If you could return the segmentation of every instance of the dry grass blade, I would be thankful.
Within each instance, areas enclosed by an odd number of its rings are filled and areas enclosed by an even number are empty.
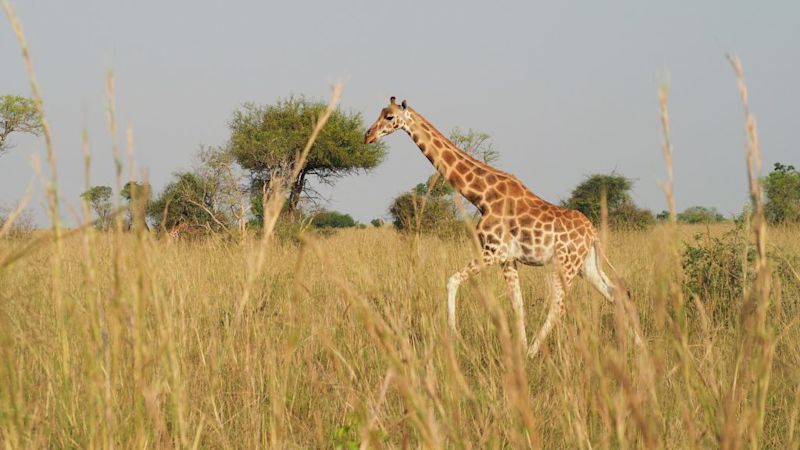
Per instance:
[[[744,112],[747,141],[747,166],[751,200],[754,210],[752,216],[752,227],[756,245],[755,280],[751,290],[745,293],[745,303],[742,309],[741,318],[744,331],[742,335],[742,347],[749,356],[744,365],[745,374],[755,382],[752,395],[755,401],[743,426],[748,429],[751,445],[756,447],[763,434],[767,399],[772,373],[775,344],[775,339],[767,323],[770,300],[771,274],[768,266],[767,243],[767,228],[764,212],[763,192],[760,183],[762,160],[756,122],[750,110],[748,91],[741,62],[737,56],[726,55],[736,77],[738,88]]]
[[[677,219],[673,190],[673,172],[672,149],[670,134],[670,126],[668,102],[669,86],[668,82],[663,82],[659,88],[658,94],[660,111],[660,118],[662,129],[662,136],[663,140],[662,147],[662,152],[667,170],[667,181],[661,186],[667,198],[668,209],[670,214],[670,223],[674,225]]]

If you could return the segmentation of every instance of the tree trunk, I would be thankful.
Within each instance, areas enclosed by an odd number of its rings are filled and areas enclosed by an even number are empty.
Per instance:
[[[301,171],[298,176],[296,180],[292,183],[287,207],[287,212],[291,217],[296,210],[299,203],[304,187],[306,171]]]

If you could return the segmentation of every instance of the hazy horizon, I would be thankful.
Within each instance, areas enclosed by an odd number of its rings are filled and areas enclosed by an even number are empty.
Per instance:
[[[392,95],[404,99],[447,135],[454,126],[488,132],[501,157],[495,166],[518,176],[534,193],[556,204],[588,174],[617,172],[635,180],[633,201],[657,213],[667,207],[658,182],[666,177],[661,151],[657,90],[662,79],[669,78],[677,210],[696,205],[715,207],[726,216],[740,211],[747,201],[744,120],[735,79],[724,54],[741,56],[761,141],[765,175],[775,162],[800,165],[794,136],[800,92],[793,84],[800,78],[800,3],[783,1],[766,6],[744,2],[677,2],[653,7],[634,1],[603,5],[588,1],[579,4],[441,3],[404,2],[402,7],[371,2],[270,5],[248,2],[218,4],[88,1],[67,3],[47,1],[13,2],[28,39],[47,114],[53,128],[66,218],[77,205],[84,186],[81,134],[85,127],[92,143],[91,184],[115,185],[111,141],[105,117],[105,75],[112,68],[117,79],[117,108],[122,152],[127,125],[133,129],[136,167],[146,171],[156,191],[164,187],[173,172],[190,168],[199,146],[225,144],[231,113],[245,102],[272,103],[295,93],[327,100],[332,81],[345,81],[341,108],[362,113],[367,126]],[[331,187],[320,186],[329,207],[364,222],[386,215],[390,200],[426,178],[434,169],[404,133],[385,137],[390,149],[386,161],[370,174],[347,177]],[[0,206],[10,206],[22,196],[34,177],[30,157],[44,154],[44,139],[12,134],[14,149],[0,158]],[[31,95],[19,48],[7,19],[0,28],[0,94]],[[43,195],[36,194],[33,204],[42,211]],[[39,224],[47,223],[40,211]]]

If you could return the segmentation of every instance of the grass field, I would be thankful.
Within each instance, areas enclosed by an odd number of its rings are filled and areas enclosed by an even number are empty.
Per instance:
[[[491,269],[467,282],[459,293],[458,336],[449,332],[445,315],[446,278],[477,254],[472,241],[399,234],[391,229],[357,229],[283,240],[269,238],[274,222],[266,221],[264,239],[255,235],[176,242],[143,232],[95,232],[91,227],[63,230],[55,149],[21,25],[8,2],[1,3],[19,41],[46,142],[47,177],[41,173],[53,228],[30,237],[11,237],[0,228],[0,446],[4,448],[580,448],[800,448],[800,332],[796,323],[800,306],[800,228],[764,228],[762,205],[756,200],[755,222],[736,229],[733,224],[697,227],[661,225],[647,231],[609,233],[605,248],[631,298],[610,304],[579,280],[566,298],[567,313],[535,358],[527,360],[510,328],[510,302],[499,270]],[[548,308],[547,268],[521,270],[528,333],[536,333]],[[745,109],[751,197],[761,199],[758,139],[738,59],[731,58]],[[117,170],[117,192],[123,184],[115,113],[113,76],[109,74],[107,108]],[[668,178],[665,193],[674,213],[666,88],[660,96]],[[298,171],[342,89],[339,85],[294,167]],[[266,218],[277,218],[283,199],[280,190],[265,204]],[[128,130],[128,149],[132,160],[132,133]]]
[[[463,286],[459,296],[459,337],[451,338],[446,325],[445,286],[447,277],[473,256],[472,242],[400,235],[391,229],[350,230],[297,242],[263,241],[253,237],[237,241],[172,242],[144,234],[83,231],[65,238],[62,249],[46,244],[0,271],[0,442],[7,448],[255,448],[408,447],[521,448],[529,445],[550,448],[682,448],[735,447],[797,448],[800,393],[800,332],[797,327],[798,298],[800,249],[796,229],[769,230],[769,248],[775,255],[769,303],[749,307],[744,293],[695,299],[686,295],[675,258],[699,233],[703,243],[723,234],[731,226],[659,228],[650,231],[611,233],[607,252],[633,293],[633,303],[609,304],[580,279],[567,298],[567,314],[536,359],[524,360],[508,330],[512,312],[500,271],[489,269]],[[546,268],[522,268],[521,273],[529,333],[535,333],[547,312]],[[24,246],[25,240],[4,240],[0,260]],[[266,245],[266,263],[258,274],[253,271],[261,246]],[[640,326],[645,345],[637,346],[631,333]],[[763,331],[752,317],[766,307]]]

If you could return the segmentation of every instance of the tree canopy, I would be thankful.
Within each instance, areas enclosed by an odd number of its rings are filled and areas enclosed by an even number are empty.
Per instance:
[[[110,216],[112,208],[111,201],[112,194],[113,192],[111,187],[107,186],[92,186],[91,188],[81,194],[81,196],[91,207],[97,216],[96,227],[101,230],[107,230],[110,226]]]
[[[677,214],[677,221],[685,223],[711,223],[724,221],[725,217],[717,211],[715,207],[692,206]]]
[[[304,97],[290,97],[275,104],[262,106],[250,103],[235,112],[229,124],[231,132],[229,148],[237,162],[251,174],[251,190],[259,196],[263,186],[269,183],[273,177],[285,178],[291,173],[297,156],[305,146],[315,123],[326,107],[324,102],[308,100]],[[296,209],[301,197],[314,198],[314,192],[308,186],[308,177],[312,176],[319,182],[331,184],[339,178],[359,171],[372,169],[384,160],[386,152],[384,143],[363,144],[364,123],[360,114],[344,112],[338,108],[331,116],[316,140],[297,179],[289,181],[289,196],[287,208],[290,212]]]
[[[11,148],[11,144],[7,140],[9,135],[14,132],[27,133],[38,135],[42,132],[42,126],[41,119],[32,100],[19,96],[6,95],[0,97],[0,156],[5,151]]]
[[[355,220],[348,214],[344,214],[337,211],[321,211],[313,216],[311,223],[315,228],[344,228],[355,227],[357,224]]]
[[[768,221],[775,223],[800,222],[800,172],[791,165],[784,165],[780,163],[775,163],[773,170],[763,181],[764,189],[766,196],[765,211],[765,215]]]
[[[653,214],[649,211],[636,206],[629,193],[633,185],[632,180],[614,172],[610,174],[594,174],[589,176],[574,189],[569,199],[562,202],[562,206],[580,211],[595,224],[599,224],[601,218],[600,201],[603,191],[606,191],[609,225],[620,227],[639,228],[647,226],[654,222]]]

